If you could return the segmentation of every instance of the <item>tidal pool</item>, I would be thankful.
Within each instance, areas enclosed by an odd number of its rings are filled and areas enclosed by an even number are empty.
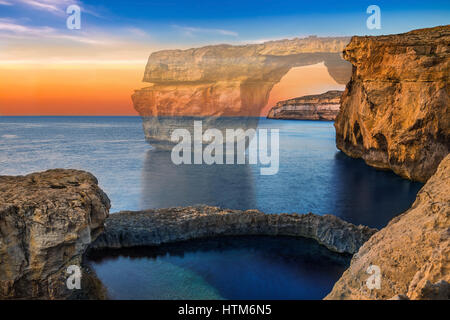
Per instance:
[[[349,264],[351,256],[334,253],[310,239],[289,237],[241,236],[237,237],[223,237],[191,241],[160,246],[117,250],[105,250],[89,253],[88,262],[105,286],[111,299],[322,299],[332,288],[334,284]]]

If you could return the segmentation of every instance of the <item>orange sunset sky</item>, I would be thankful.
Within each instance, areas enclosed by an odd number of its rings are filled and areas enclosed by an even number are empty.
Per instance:
[[[131,100],[131,95],[134,90],[143,86],[141,81],[146,61],[125,63],[121,62],[112,62],[105,64],[87,63],[59,64],[53,65],[42,64],[42,65],[31,64],[7,66],[0,69],[0,77],[3,83],[0,93],[0,114],[5,115],[136,115]]]
[[[48,65],[31,64],[3,66],[0,70],[0,77],[3,83],[3,88],[0,92],[0,114],[5,115],[137,115],[131,100],[131,94],[136,90],[147,85],[141,81],[146,62],[133,61],[128,63],[118,62],[109,62],[105,64],[96,64],[92,62]],[[321,93],[327,90],[336,89],[342,89],[343,85],[338,85],[329,75],[323,64],[292,69],[272,90],[267,106],[261,113],[266,115],[271,106],[280,100],[308,94]]]
[[[415,28],[426,27],[448,23],[449,6],[447,1],[426,2],[415,0],[408,2],[411,10],[398,12],[404,2],[379,1],[383,11],[383,28],[379,30],[368,30],[366,26],[367,4],[322,0],[318,2],[285,0],[277,1],[229,1],[225,7],[222,2],[198,1],[62,0],[0,0],[0,115],[137,115],[132,105],[131,96],[135,90],[147,85],[141,82],[148,57],[152,52],[164,49],[182,49],[225,43],[238,45],[313,35],[325,36],[373,35],[405,32]],[[264,113],[279,100],[310,94],[321,93],[330,89],[343,89],[328,74],[322,64],[291,70],[272,91]],[[71,30],[67,25],[68,14],[66,9],[75,3],[81,10],[81,28]]]

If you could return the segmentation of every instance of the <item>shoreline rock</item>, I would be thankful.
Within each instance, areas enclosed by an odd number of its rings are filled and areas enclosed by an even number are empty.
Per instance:
[[[311,120],[334,121],[340,109],[340,101],[343,91],[333,90],[317,95],[309,95],[278,102],[269,112],[266,118],[270,119],[299,120]]]
[[[376,168],[390,170],[407,179],[425,182],[433,175],[442,159],[450,152],[450,110],[449,87],[450,61],[450,25],[417,30],[397,35],[371,36],[354,36],[344,51],[344,58],[353,65],[352,77],[346,88],[341,100],[341,109],[335,121],[337,148],[352,157],[364,159],[367,164]]]
[[[0,176],[0,299],[52,299],[93,298],[97,296],[94,292],[88,292],[91,280],[96,277],[87,271],[92,277],[82,277],[82,290],[69,290],[66,286],[67,276],[67,267],[71,265],[79,266],[81,270],[86,271],[82,264],[83,255],[91,242],[102,232],[104,221],[109,212],[110,202],[105,193],[99,188],[97,179],[89,173],[77,170],[56,169],[22,176]],[[96,289],[99,292],[98,285],[93,285]]]
[[[390,221],[388,225],[372,236],[359,250],[353,257],[350,266],[345,272],[325,299],[399,299],[407,297],[409,299],[450,299],[450,154],[440,164],[436,174],[432,176],[418,194],[416,199],[410,209]],[[371,264],[379,267],[381,272],[381,284],[380,289],[369,289],[365,284],[370,275],[366,271]]]
[[[378,230],[363,226],[356,226],[331,215],[299,214],[265,214],[257,210],[249,210],[245,211],[221,209],[217,207],[205,206],[190,207],[148,210],[144,211],[124,211],[110,215],[107,219],[105,225],[105,230],[90,247],[90,249],[112,249],[142,246],[155,246],[160,244],[220,236],[255,235],[278,236],[297,236],[315,239],[330,250],[335,252],[352,254]]]

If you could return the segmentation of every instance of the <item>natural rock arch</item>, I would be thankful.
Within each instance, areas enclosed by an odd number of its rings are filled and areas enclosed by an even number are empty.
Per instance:
[[[143,81],[152,85],[135,91],[132,97],[135,108],[143,118],[144,131],[147,139],[150,143],[162,145],[170,140],[170,132],[176,127],[187,127],[186,119],[180,117],[210,117],[208,126],[221,129],[221,124],[211,120],[220,117],[240,117],[239,126],[244,129],[257,126],[261,110],[266,106],[271,90],[291,68],[316,64],[323,62],[332,78],[339,84],[346,84],[351,75],[351,64],[342,59],[341,52],[350,39],[345,37],[337,38],[328,38],[308,37],[310,38],[274,41],[258,44],[238,46],[224,45],[209,46],[184,50],[166,50],[153,53],[149,58],[145,71]]]

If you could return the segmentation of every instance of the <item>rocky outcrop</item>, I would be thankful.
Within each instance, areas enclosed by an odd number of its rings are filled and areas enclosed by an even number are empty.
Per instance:
[[[395,218],[384,228],[370,238],[353,257],[349,268],[345,272],[326,299],[443,299],[450,299],[450,154],[441,163],[435,175],[431,177],[418,194],[416,200],[408,211]],[[380,289],[369,289],[365,284],[370,275],[365,272],[371,264],[379,266],[381,273]]]
[[[96,178],[85,171],[56,169],[39,173],[35,173],[24,176],[0,176],[0,299],[11,298],[55,299],[75,297],[82,298],[99,296],[85,290],[102,287],[99,283],[95,283],[95,276],[82,266],[82,256],[88,246],[103,229],[104,221],[108,215],[110,204],[109,199],[98,186]],[[79,266],[82,270],[82,290],[67,290],[66,281],[69,276],[66,272],[69,265]]]
[[[326,38],[311,37],[303,39],[272,41],[264,43],[238,46],[226,45],[217,45],[185,50],[168,50],[152,53],[146,67],[143,81],[152,85],[135,91],[132,97],[135,108],[143,118],[144,130],[147,140],[157,146],[170,141],[170,135],[174,128],[189,128],[193,125],[190,119],[186,122],[183,117],[206,117],[204,128],[223,128],[215,121],[219,118],[228,117],[239,117],[239,129],[256,128],[258,121],[250,117],[259,117],[262,109],[266,106],[272,88],[291,68],[324,62],[330,74],[338,83],[345,84],[349,80],[351,71],[350,64],[341,58],[341,51],[348,42],[350,38]]]
[[[417,30],[398,35],[363,37],[353,37],[344,51],[344,58],[353,64],[353,73],[341,100],[341,110],[335,121],[337,147],[351,157],[362,158],[370,165],[382,169],[390,169],[403,177],[423,182],[432,176],[441,160],[450,152],[450,112],[449,89],[450,61],[450,25],[426,29]]]
[[[305,120],[320,120],[333,121],[339,112],[340,106],[340,101],[343,91],[334,90],[321,94],[304,96],[278,102],[269,112],[267,118],[272,119],[282,119]]]
[[[329,73],[337,82],[345,84],[350,75],[347,64],[340,58],[340,54],[351,38],[345,37],[327,37],[321,38],[312,36],[307,38],[300,38],[271,41],[259,44],[250,44],[237,46],[229,45],[214,45],[184,50],[165,50],[152,53],[147,64],[143,81],[153,83],[207,82],[226,81],[269,81],[281,78],[292,66],[315,64],[323,61],[328,68],[334,70]]]
[[[279,236],[297,236],[315,239],[330,250],[341,253],[354,253],[372,235],[378,230],[363,226],[356,226],[331,215],[297,214],[265,214],[256,210],[249,210],[245,211],[221,209],[217,207],[205,206],[161,209],[134,212],[126,211],[110,215],[106,222],[105,232],[92,244],[91,249],[122,248],[141,246],[153,246],[173,242],[219,236],[254,235]]]

